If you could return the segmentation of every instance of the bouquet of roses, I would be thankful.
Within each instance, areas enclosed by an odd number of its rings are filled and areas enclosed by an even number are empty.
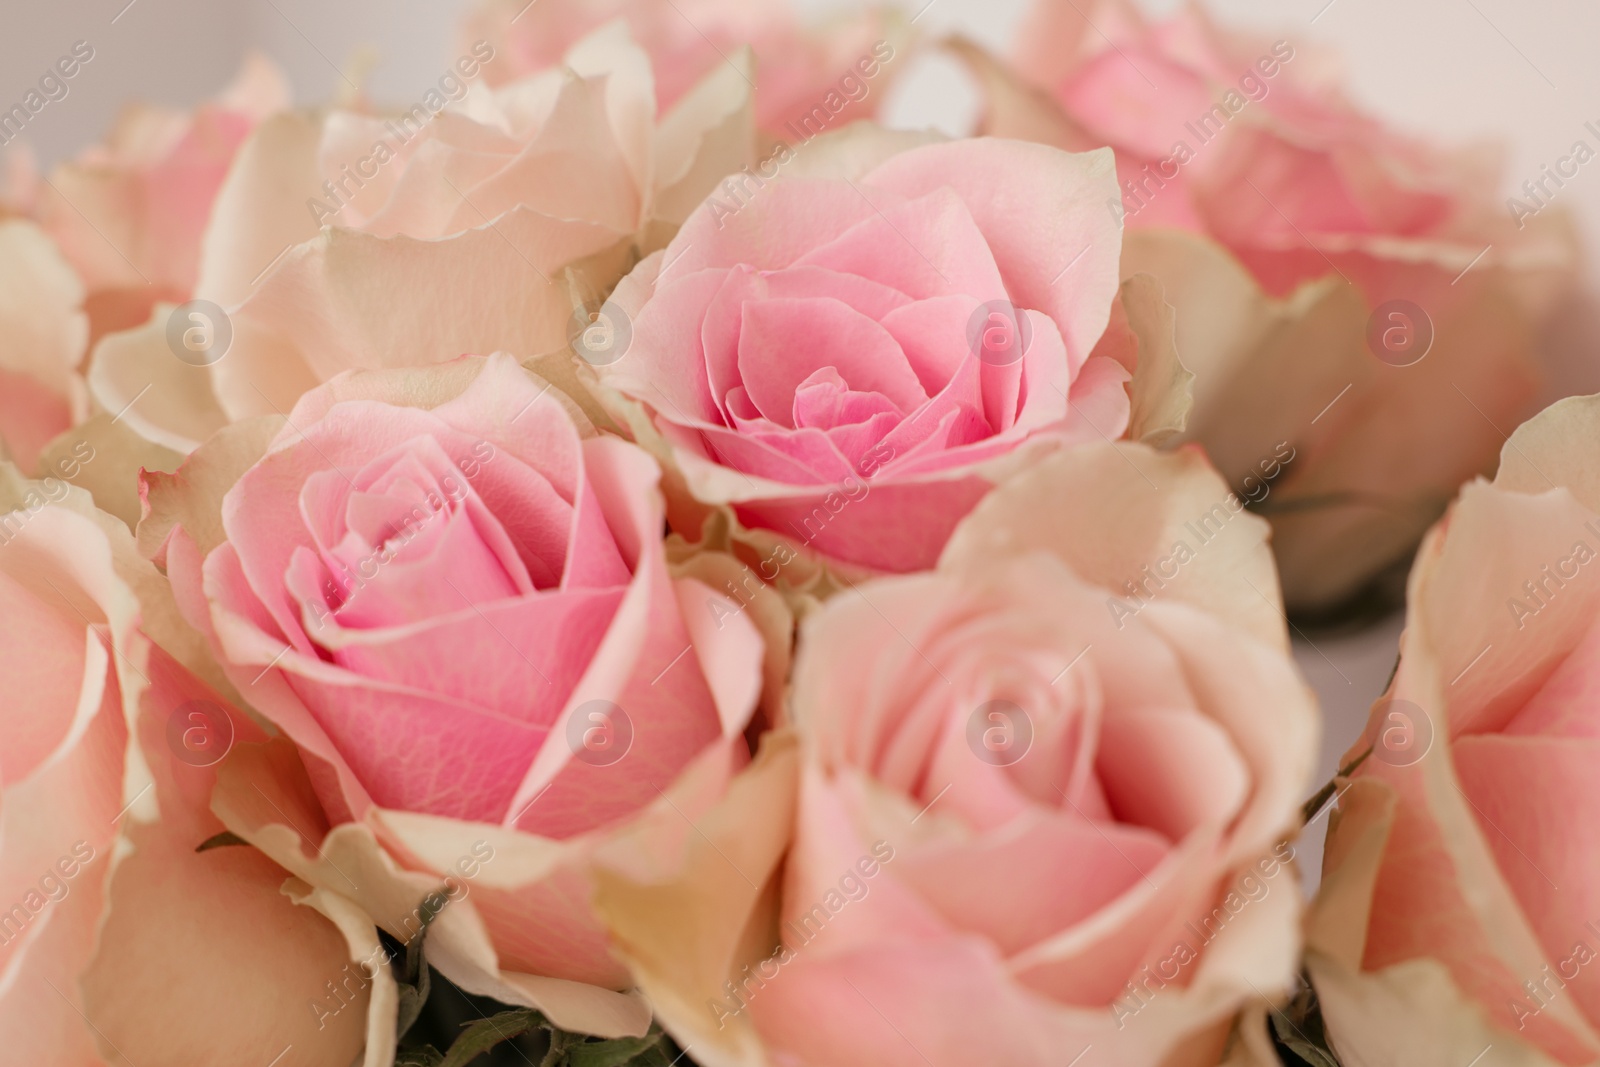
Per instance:
[[[1195,10],[1150,23],[1120,0],[1038,0],[1011,56],[924,32],[915,13],[859,10],[813,26],[769,0],[488,0],[469,15],[448,67],[415,102],[294,107],[277,68],[255,57],[220,97],[188,114],[133,107],[102,144],[44,173],[14,156],[0,217],[0,1049],[31,1067],[457,1067],[469,1063],[747,1067],[1050,1065],[1535,1065],[1600,1063],[1600,774],[1600,398],[1566,398],[1536,417],[1536,332],[1574,273],[1569,225],[1501,210],[1479,154],[1416,144],[1351,106],[1306,45],[1224,31]],[[1291,630],[1391,606],[1408,564],[1407,625],[1395,674],[1332,782],[1315,782],[1321,716],[1291,656]],[[886,128],[874,118],[907,64],[940,51],[982,92],[981,137]],[[1308,902],[1296,849],[1326,837],[1320,886]]]

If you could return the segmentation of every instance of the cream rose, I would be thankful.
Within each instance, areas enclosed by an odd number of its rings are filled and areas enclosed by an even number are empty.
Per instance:
[[[503,60],[487,45],[465,52],[439,80],[455,88],[453,98],[432,85],[408,108],[377,114],[336,109],[321,117],[289,113],[262,124],[244,146],[221,191],[205,237],[195,295],[217,306],[208,314],[231,332],[231,343],[183,360],[171,345],[167,311],[159,311],[144,328],[111,337],[95,352],[89,383],[101,406],[116,412],[136,399],[124,419],[150,440],[185,454],[221,426],[245,416],[287,413],[302,394],[344,370],[424,365],[471,352],[506,351],[539,364],[544,373],[575,394],[568,343],[588,321],[577,308],[593,310],[635,257],[660,245],[720,176],[748,162],[753,146],[747,85],[733,66],[721,66],[658,120],[650,62],[619,22],[602,27],[572,47],[561,64],[490,91],[482,75]]]
[[[1397,673],[1347,760],[1371,750],[1347,786],[1329,830],[1323,887],[1313,926],[1310,966],[1335,1050],[1354,1063],[1442,1065],[1495,1048],[1484,1063],[1571,1064],[1600,1061],[1600,880],[1594,866],[1600,843],[1593,820],[1600,717],[1595,704],[1600,643],[1600,397],[1564,399],[1518,429],[1506,443],[1495,479],[1467,484],[1447,517],[1425,539],[1411,576],[1408,616]]]

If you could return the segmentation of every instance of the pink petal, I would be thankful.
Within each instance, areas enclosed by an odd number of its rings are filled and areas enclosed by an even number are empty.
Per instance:
[[[1010,299],[1017,307],[1042,311],[1056,321],[1072,360],[1083,359],[1105,328],[1117,288],[1122,228],[1105,205],[1119,198],[1110,150],[1071,155],[1043,145],[996,139],[978,139],[929,145],[900,153],[869,174],[864,182],[914,199],[946,187],[958,194],[981,234],[1005,287],[998,297]],[[973,290],[982,300],[994,298]]]
[[[806,299],[768,299],[744,303],[739,345],[739,376],[760,412],[780,425],[792,428],[796,389],[816,370],[833,367],[853,391],[882,393],[904,412],[912,411],[927,398],[891,336],[878,324],[830,297]]]
[[[798,266],[814,265],[845,273],[851,273],[891,286],[916,301],[958,292],[985,301],[1007,299],[1006,289],[984,236],[963,199],[950,189],[936,188],[907,202],[897,195],[859,186],[860,194],[877,210],[846,232],[796,261]]]
[[[1154,832],[1115,823],[1096,826],[1069,810],[1064,814],[1026,817],[999,834],[984,835],[969,842],[909,849],[895,863],[892,875],[912,888],[955,927],[988,937],[1002,953],[1014,953],[1086,919],[1157,869],[1168,853],[1168,845]]]
[[[813,179],[794,179],[770,184],[741,209],[730,215],[715,197],[709,199],[688,218],[665,252],[666,267],[656,288],[660,293],[667,282],[707,269],[745,265],[767,272],[797,265],[809,252],[876,214],[872,204],[847,183]]]
[[[1600,1019],[1600,972],[1568,962],[1580,940],[1592,946],[1600,933],[1600,830],[1591,819],[1572,817],[1574,813],[1600,811],[1600,777],[1594,772],[1600,758],[1600,738],[1493,736],[1461,737],[1451,748],[1463,792],[1504,878],[1510,886],[1552,963],[1562,963],[1563,996],[1572,996],[1589,1020]],[[1526,1012],[1539,1006],[1525,998],[1520,1002]]]

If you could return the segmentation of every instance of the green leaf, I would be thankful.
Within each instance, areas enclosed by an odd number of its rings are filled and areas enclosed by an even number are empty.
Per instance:
[[[229,831],[224,831],[205,840],[195,848],[195,853],[200,853],[217,848],[235,846],[249,846],[248,842]]]
[[[396,1038],[403,1038],[419,1018],[430,993],[429,969],[423,965],[418,981],[414,983],[398,983],[398,1003],[396,1025]]]
[[[586,1036],[550,1027],[550,1043],[539,1067],[559,1067],[566,1063],[566,1052],[571,1046],[581,1044]]]
[[[634,1039],[629,1037],[580,1044],[571,1048],[567,1060],[568,1067],[621,1067],[630,1064],[660,1044],[662,1034],[659,1032]]]
[[[396,1057],[394,1067],[439,1067],[443,1060],[443,1054],[429,1044],[399,1051]]]
[[[429,926],[449,902],[448,896],[442,892],[436,892],[424,898],[418,909],[418,915],[421,925],[416,935],[407,945],[404,981],[415,984],[419,981],[419,974],[423,975],[422,981],[426,982],[423,954],[424,943]]]
[[[660,1042],[646,1050],[633,1067],[695,1067],[693,1061],[680,1054],[675,1056],[671,1053],[675,1047],[668,1042]]]
[[[406,946],[404,972],[398,983],[399,1000],[396,1023],[397,1039],[404,1037],[419,1017],[430,994],[430,971],[424,957],[425,940],[431,923],[449,901],[448,896],[441,892],[432,894],[424,899],[418,910],[421,925],[417,933]]]
[[[454,1041],[438,1067],[464,1067],[475,1057],[500,1043],[535,1029],[549,1026],[540,1012],[527,1009],[513,1009],[466,1025],[462,1034]]]

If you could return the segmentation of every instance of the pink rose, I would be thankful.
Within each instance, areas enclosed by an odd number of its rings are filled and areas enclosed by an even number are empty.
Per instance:
[[[197,853],[196,847],[223,829],[206,805],[217,769],[231,742],[260,739],[260,730],[189,669],[211,670],[193,634],[179,620],[164,578],[137,554],[126,526],[93,508],[85,494],[53,480],[28,482],[0,463],[0,672],[15,689],[0,715],[0,1041],[12,1062],[93,1067],[131,1062],[196,1067],[220,1061],[243,1062],[293,1046],[280,1062],[295,1067],[349,1067],[366,1037],[367,990],[354,991],[348,1012],[322,1029],[302,1005],[349,962],[352,948],[333,923],[281,892],[287,872],[253,849],[226,848]]]
[[[1075,151],[1106,144],[1115,149],[1121,190],[1104,204],[1128,226],[1121,271],[1154,275],[1174,309],[1178,355],[1196,376],[1195,405],[1182,439],[1202,443],[1225,476],[1270,515],[1289,607],[1313,612],[1338,608],[1388,565],[1402,565],[1460,482],[1491,466],[1503,426],[1526,417],[1539,383],[1532,340],[1540,317],[1561,296],[1575,261],[1569,235],[1554,215],[1513,220],[1500,203],[1486,153],[1438,148],[1386,127],[1344,98],[1328,64],[1301,40],[1257,38],[1220,29],[1196,8],[1150,23],[1126,0],[1036,0],[1016,42],[1016,68],[1026,85],[970,47],[964,49],[989,89],[988,133],[1036,139]],[[1264,480],[1263,464],[1292,449],[1295,460]]]
[[[1445,520],[1426,537],[1410,579],[1407,622],[1397,674],[1347,761],[1366,753],[1330,825],[1322,896],[1312,934],[1311,971],[1336,1050],[1349,1062],[1439,1064],[1471,1043],[1475,1054],[1491,1042],[1504,1062],[1588,1064],[1600,1057],[1600,828],[1596,827],[1600,665],[1600,483],[1594,457],[1600,444],[1600,397],[1564,399],[1518,429],[1506,444],[1495,480],[1468,484]],[[1433,1050],[1412,1034],[1460,1034]]]
[[[644,261],[621,283],[611,301],[632,320],[632,346],[598,371],[604,383],[646,406],[658,432],[696,501],[730,508],[743,526],[771,531],[851,566],[905,572],[931,566],[954,526],[988,490],[1002,468],[1056,442],[1122,436],[1130,418],[1124,365],[1090,353],[1107,325],[1116,288],[1120,226],[1103,208],[1114,187],[1109,152],[1073,155],[1036,145],[994,140],[928,144],[882,158],[905,141],[868,134],[839,140],[841,159],[831,161],[822,141],[800,151],[793,166],[813,168],[746,191],[745,201],[715,196],[702,205],[663,252]]]
[[[1166,456],[1141,446],[1093,444],[1059,452],[999,487],[959,526],[934,572],[869,580],[830,599],[802,625],[789,703],[803,753],[792,844],[782,865],[781,898],[764,940],[728,936],[765,917],[760,876],[779,869],[766,830],[732,808],[707,824],[725,829],[717,848],[740,858],[743,880],[708,852],[617,876],[602,899],[620,944],[666,1027],[704,1062],[854,1065],[1066,1064],[1092,1044],[1091,1063],[1215,1063],[1240,1005],[1283,989],[1296,969],[1301,891],[1283,835],[1293,830],[1316,750],[1316,709],[1287,652],[1264,521],[1249,515],[1194,449]],[[683,922],[705,947],[673,933]]]
[[[322,808],[296,818],[306,801],[291,792],[273,808],[243,784],[229,823],[307,881],[356,898],[383,923],[419,878],[398,872],[343,884],[350,866],[380,864],[443,874],[481,838],[498,858],[475,885],[470,906],[493,937],[491,953],[476,919],[430,934],[429,958],[471,988],[557,1012],[577,995],[601,1006],[576,1020],[585,1028],[638,1024],[635,1002],[603,990],[574,994],[574,981],[615,990],[629,984],[587,906],[589,857],[610,826],[643,818],[678,824],[701,800],[674,793],[683,778],[713,792],[749,758],[743,734],[761,686],[761,639],[735,606],[697,580],[669,576],[662,546],[658,469],[647,454],[616,437],[585,436],[568,401],[503,354],[428,368],[347,374],[305,395],[287,419],[240,423],[212,440],[173,476],[152,476],[145,544],[160,548],[187,617],[212,637],[234,685],[297,744]],[[374,834],[394,858],[378,859]]]
[[[1275,297],[1338,268],[1346,270],[1377,300],[1393,294],[1407,244],[1458,271],[1492,241],[1516,244],[1516,229],[1496,198],[1496,177],[1480,153],[1439,149],[1390,129],[1343,98],[1329,63],[1290,42],[1223,31],[1196,8],[1148,25],[1126,0],[1099,0],[1087,15],[1067,0],[1038,0],[1017,37],[1016,68],[1055,99],[1085,146],[1108,144],[1115,149],[1129,227],[1170,226],[1209,233],[1237,254]]]
[[[896,46],[907,36],[895,15],[875,10],[833,19],[825,27],[803,27],[785,0],[564,0],[531,8],[510,0],[482,0],[463,22],[460,40],[486,39],[507,56],[504,65],[488,73],[491,84],[500,85],[529,72],[550,69],[573,43],[611,19],[626,19],[630,33],[648,48],[656,79],[659,105],[664,112],[714,69],[747,46],[754,52],[758,127],[792,141],[796,135],[784,132],[789,122],[803,122],[818,107],[826,108],[826,125],[841,125],[873,113],[889,78],[884,69],[898,67]]]

